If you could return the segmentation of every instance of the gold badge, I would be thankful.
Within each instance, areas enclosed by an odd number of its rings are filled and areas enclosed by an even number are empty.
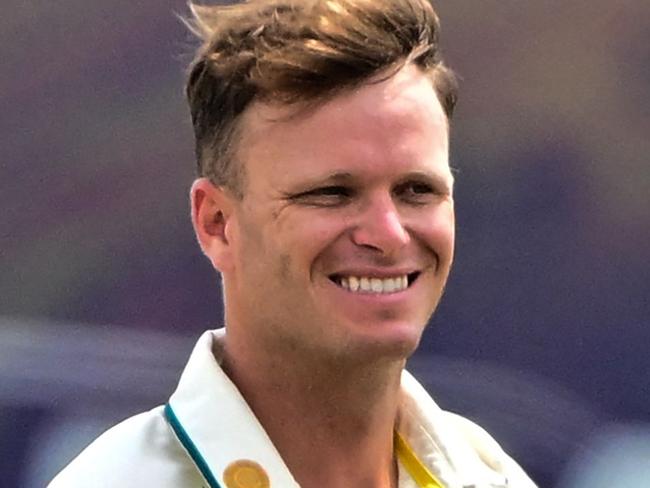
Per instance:
[[[270,480],[265,470],[256,462],[249,460],[237,460],[229,465],[225,470],[223,474],[224,481],[227,488],[270,488]]]

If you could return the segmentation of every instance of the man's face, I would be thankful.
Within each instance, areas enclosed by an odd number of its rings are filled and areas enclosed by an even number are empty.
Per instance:
[[[227,325],[272,349],[288,348],[337,358],[378,356],[405,357],[412,353],[442,294],[452,261],[454,242],[453,180],[448,163],[448,131],[446,118],[429,79],[414,66],[408,66],[386,81],[362,86],[352,92],[341,95],[312,111],[291,118],[286,107],[256,104],[246,113],[238,157],[246,173],[243,200],[235,202],[229,226],[229,244],[232,248],[230,270],[224,273]]]

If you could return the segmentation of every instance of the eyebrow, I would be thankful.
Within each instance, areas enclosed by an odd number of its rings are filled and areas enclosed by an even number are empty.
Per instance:
[[[309,177],[292,185],[295,191],[301,191],[305,188],[309,189],[316,188],[323,185],[338,184],[352,184],[358,179],[351,173],[342,171],[340,172],[335,172],[321,176]]]
[[[407,173],[404,179],[413,178],[420,178],[429,180],[433,181],[437,183],[446,184],[453,186],[455,179],[450,167],[450,171],[445,172],[444,174],[440,172],[414,171]]]
[[[351,182],[357,179],[352,173],[342,171],[338,172],[331,173],[321,178],[313,180],[320,183],[338,183]]]
[[[354,184],[363,178],[359,176],[346,171],[335,171],[335,172],[301,182],[296,185],[298,187],[315,188],[319,186],[331,184]],[[417,170],[411,171],[400,177],[400,180],[416,179],[421,180],[425,180],[453,188],[455,180],[453,174],[451,170],[445,174],[438,172],[423,171]]]

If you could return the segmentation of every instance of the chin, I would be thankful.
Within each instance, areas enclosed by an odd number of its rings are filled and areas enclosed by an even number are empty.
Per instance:
[[[416,326],[411,323],[392,323],[370,326],[364,331],[355,331],[351,334],[353,337],[351,341],[352,348],[357,350],[354,353],[368,360],[385,358],[383,359],[405,360],[413,354],[419,345],[423,330],[423,326]]]

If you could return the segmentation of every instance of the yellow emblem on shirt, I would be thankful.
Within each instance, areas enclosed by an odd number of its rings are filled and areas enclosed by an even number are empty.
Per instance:
[[[227,488],[270,488],[270,480],[265,470],[257,463],[251,460],[237,460],[232,463],[224,470],[223,477],[224,482]]]

